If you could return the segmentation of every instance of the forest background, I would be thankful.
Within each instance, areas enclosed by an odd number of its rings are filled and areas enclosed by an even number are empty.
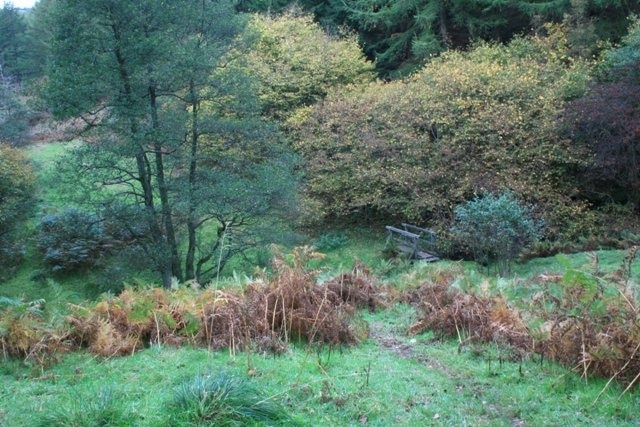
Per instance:
[[[5,265],[18,265],[30,233],[21,220],[33,217],[34,176],[15,148],[32,143],[34,124],[67,119],[68,139],[80,135],[85,142],[58,164],[55,188],[66,199],[57,206],[41,206],[35,240],[51,272],[94,267],[117,253],[141,263],[133,268],[155,270],[166,288],[173,279],[206,282],[230,261],[270,242],[295,241],[296,230],[321,229],[338,220],[372,227],[406,220],[427,225],[440,233],[439,253],[454,258],[474,256],[473,244],[455,232],[455,208],[483,195],[513,194],[514,202],[529,207],[539,229],[528,256],[601,247],[625,247],[635,238],[640,188],[638,157],[638,23],[632,17],[639,5],[612,1],[487,1],[461,2],[419,1],[281,2],[273,1],[207,2],[201,7],[99,2],[84,3],[43,0],[27,13],[6,5],[2,10],[2,104],[3,178],[2,234]]]

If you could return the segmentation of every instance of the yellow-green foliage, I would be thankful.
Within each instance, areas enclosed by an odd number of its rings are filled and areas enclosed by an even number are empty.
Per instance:
[[[309,105],[324,98],[330,92],[352,85],[357,85],[374,80],[373,64],[365,60],[354,36],[339,37],[327,34],[318,24],[314,23],[311,15],[305,15],[290,11],[280,16],[254,15],[249,22],[245,36],[253,43],[249,51],[243,58],[250,73],[256,76],[261,84],[259,95],[263,107],[267,114],[278,117],[286,117],[298,107]]]
[[[309,197],[322,203],[326,214],[345,214],[367,209],[417,220],[430,217],[436,219],[450,218],[454,207],[482,192],[510,189],[520,198],[550,207],[567,203],[572,184],[569,171],[580,163],[580,152],[557,136],[555,123],[565,101],[582,93],[588,81],[587,64],[568,58],[563,35],[553,33],[549,38],[516,39],[508,45],[479,44],[467,52],[449,52],[427,64],[421,71],[405,81],[372,84],[364,91],[334,96],[330,100],[292,118],[290,124],[296,137],[296,147],[305,156]]]
[[[43,364],[49,360],[53,354],[65,351],[70,348],[67,332],[64,327],[55,327],[48,324],[45,320],[43,312],[45,301],[41,300],[26,302],[19,299],[12,299],[0,296],[0,355],[4,358],[9,356],[21,358]]]
[[[21,151],[4,145],[0,142],[0,235],[4,232],[28,211],[29,202],[32,200],[35,182],[35,174]]]

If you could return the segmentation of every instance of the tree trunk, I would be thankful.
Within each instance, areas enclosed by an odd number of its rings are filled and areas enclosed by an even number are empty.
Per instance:
[[[449,37],[447,26],[447,19],[446,6],[442,0],[440,4],[439,17],[439,29],[441,41],[442,45],[445,50],[449,50],[451,43]]]
[[[156,170],[156,176],[160,198],[162,217],[166,239],[170,253],[170,262],[172,275],[180,280],[183,279],[178,248],[173,221],[168,189],[164,169],[163,147],[160,142],[156,141],[154,147]],[[152,126],[155,131],[159,129],[157,110],[157,97],[154,83],[152,81],[149,86],[149,96],[152,120]]]
[[[135,155],[138,178],[143,191],[143,204],[148,215],[147,219],[152,235],[150,236],[154,245],[160,250],[164,245],[163,233],[156,220],[153,191],[151,180],[151,174],[149,162],[143,147],[139,145],[139,150]],[[119,27],[116,20],[112,17],[112,23],[111,27],[115,43],[114,52],[118,66],[118,72],[123,88],[123,94],[128,106],[134,106],[130,78],[126,62],[120,48],[122,40]],[[163,258],[160,253],[159,259],[155,260],[158,270],[161,274],[164,288],[171,288],[171,271],[167,274],[168,263]],[[131,135],[133,142],[137,138],[138,128],[133,118],[129,123]]]
[[[189,173],[188,180],[188,201],[189,205],[187,222],[188,234],[188,244],[186,262],[186,274],[187,280],[197,279],[195,265],[196,233],[198,225],[196,215],[195,191],[197,166],[197,147],[199,135],[198,124],[198,113],[199,105],[195,91],[195,86],[192,79],[189,84],[190,96],[192,112],[192,124],[190,146]]]

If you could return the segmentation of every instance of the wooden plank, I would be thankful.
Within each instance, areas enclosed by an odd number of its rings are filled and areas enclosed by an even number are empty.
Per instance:
[[[405,246],[401,245],[397,247],[397,249],[403,252],[413,255],[416,253],[416,249],[413,247]]]
[[[435,235],[435,231],[434,233],[433,231],[410,224],[406,223],[402,223],[403,228],[407,231],[411,232],[415,234],[423,234]]]
[[[417,234],[401,229],[391,226],[386,226],[385,228],[390,232],[399,234],[403,236],[409,237],[413,239],[418,239],[420,236]]]
[[[402,223],[402,227],[407,231],[419,235],[421,239],[425,240],[428,244],[435,244],[436,236],[437,236],[434,231],[423,228],[410,224]]]
[[[440,259],[436,256],[427,252],[422,251],[418,251],[415,253],[415,257],[421,260],[423,260],[429,262],[434,262],[439,260]]]

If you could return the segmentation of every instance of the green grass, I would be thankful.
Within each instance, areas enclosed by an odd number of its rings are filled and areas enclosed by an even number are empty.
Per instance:
[[[410,338],[404,332],[418,318],[411,306],[395,305],[381,312],[359,314],[370,326],[371,338],[354,348],[316,349],[298,345],[281,356],[247,353],[235,355],[192,348],[152,347],[128,357],[101,360],[84,352],[60,356],[60,362],[45,368],[5,359],[0,364],[0,426],[45,425],[129,425],[133,426],[206,425],[211,417],[189,418],[189,413],[198,412],[176,404],[186,384],[196,383],[210,374],[244,382],[261,392],[262,399],[284,407],[291,417],[278,420],[283,425],[488,425],[640,425],[640,395],[636,392],[624,393],[615,383],[599,396],[607,379],[585,379],[564,368],[538,360],[537,355],[521,362],[503,360],[507,350],[490,345],[461,347],[455,340],[438,341],[429,333]],[[347,229],[323,238],[325,258],[311,261],[309,267],[322,270],[320,279],[351,268],[356,259],[369,266],[374,273],[397,288],[406,288],[448,271],[461,271],[461,287],[488,282],[502,286],[540,274],[561,274],[567,269],[554,257],[537,259],[513,266],[511,278],[488,277],[475,263],[448,261],[431,263],[384,260],[381,255],[387,238],[383,227],[379,229]],[[62,315],[67,303],[98,298],[100,273],[89,272],[47,277],[34,249],[29,250],[24,264],[13,279],[0,285],[0,295],[28,300],[46,299],[48,313]],[[54,160],[68,148],[60,144],[44,144],[30,147],[30,155],[42,180],[46,179]],[[601,271],[614,271],[625,256],[625,251],[597,251]],[[55,186],[42,190],[41,207],[55,206],[58,195]],[[592,263],[589,253],[567,255],[570,265],[578,267]],[[219,287],[238,286],[239,278],[221,278]],[[640,282],[640,264],[635,262],[632,277]],[[317,242],[320,236],[309,237],[309,243]]]
[[[28,157],[33,165],[39,184],[37,198],[40,211],[47,211],[51,209],[64,207],[64,203],[61,200],[61,195],[53,177],[56,163],[64,154],[77,145],[75,140],[70,142],[42,143],[30,145],[26,151]]]
[[[588,271],[593,263],[593,253],[597,256],[599,270],[606,273],[615,271],[620,265],[627,253],[625,250],[601,250],[593,252],[585,252],[573,254],[561,255],[553,257],[532,259],[524,263],[515,263],[512,268],[512,276],[522,278],[531,277],[540,274],[556,273],[561,274],[567,270],[558,260],[558,257],[566,258],[573,268],[587,267]],[[633,280],[640,282],[640,262],[636,262],[632,265],[631,276]]]
[[[637,413],[640,395],[632,393],[622,395],[619,386],[611,387],[593,404],[605,384],[604,380],[585,381],[566,369],[533,358],[522,362],[499,362],[496,351],[489,347],[465,348],[459,353],[456,341],[436,341],[430,333],[412,338],[404,336],[404,331],[415,318],[414,310],[404,305],[396,305],[383,312],[361,314],[371,324],[371,338],[357,347],[328,350],[320,350],[297,346],[281,356],[242,353],[233,356],[226,352],[211,352],[204,349],[161,347],[150,348],[129,357],[101,360],[84,353],[69,354],[50,369],[42,370],[11,362],[0,369],[0,425],[56,425],[47,422],[67,419],[85,408],[98,420],[100,416],[128,420],[113,425],[151,426],[170,425],[181,416],[174,402],[184,384],[210,373],[219,373],[246,382],[255,389],[259,389],[266,400],[285,408],[292,419],[274,425],[368,425],[377,426],[400,425],[512,425],[523,422],[527,425],[637,425],[640,419]]]
[[[60,363],[45,369],[7,360],[0,369],[0,425],[92,425],[107,419],[107,425],[153,426],[174,425],[206,425],[208,418],[190,418],[191,409],[175,406],[181,387],[206,375],[221,375],[245,381],[254,389],[260,390],[265,399],[285,408],[291,418],[280,425],[469,425],[506,426],[524,423],[528,425],[638,425],[640,417],[636,412],[640,399],[637,392],[623,394],[619,385],[612,385],[599,397],[607,379],[584,379],[569,370],[547,362],[541,364],[537,355],[521,362],[503,360],[507,350],[489,345],[459,347],[455,340],[436,341],[430,332],[411,338],[404,332],[418,318],[413,308],[405,305],[395,305],[381,312],[359,314],[370,326],[370,338],[355,348],[316,349],[297,345],[281,356],[242,353],[237,355],[191,348],[152,347],[128,357],[101,360],[82,352],[62,356]],[[391,264],[381,261],[379,255],[384,243],[384,233],[375,231],[353,231],[348,233],[349,243],[329,250],[325,259],[314,261],[313,267],[325,269],[328,273],[351,268],[356,258],[372,264],[374,269],[398,287],[407,287],[452,269],[463,272],[474,285],[485,281],[509,283],[512,279],[486,277],[474,264],[446,261],[429,264],[419,262]],[[90,296],[81,276],[61,278],[59,286],[40,282],[25,285],[23,290],[30,300],[45,294],[61,304],[72,297],[65,293],[78,289],[78,295]],[[562,273],[564,267],[553,257],[515,265],[513,273],[526,278],[541,273]],[[602,270],[614,270],[625,256],[625,251],[598,251]],[[587,253],[567,256],[572,265],[578,267],[590,262]],[[17,278],[28,282],[28,273],[23,270]],[[219,286],[238,286],[225,279]]]

